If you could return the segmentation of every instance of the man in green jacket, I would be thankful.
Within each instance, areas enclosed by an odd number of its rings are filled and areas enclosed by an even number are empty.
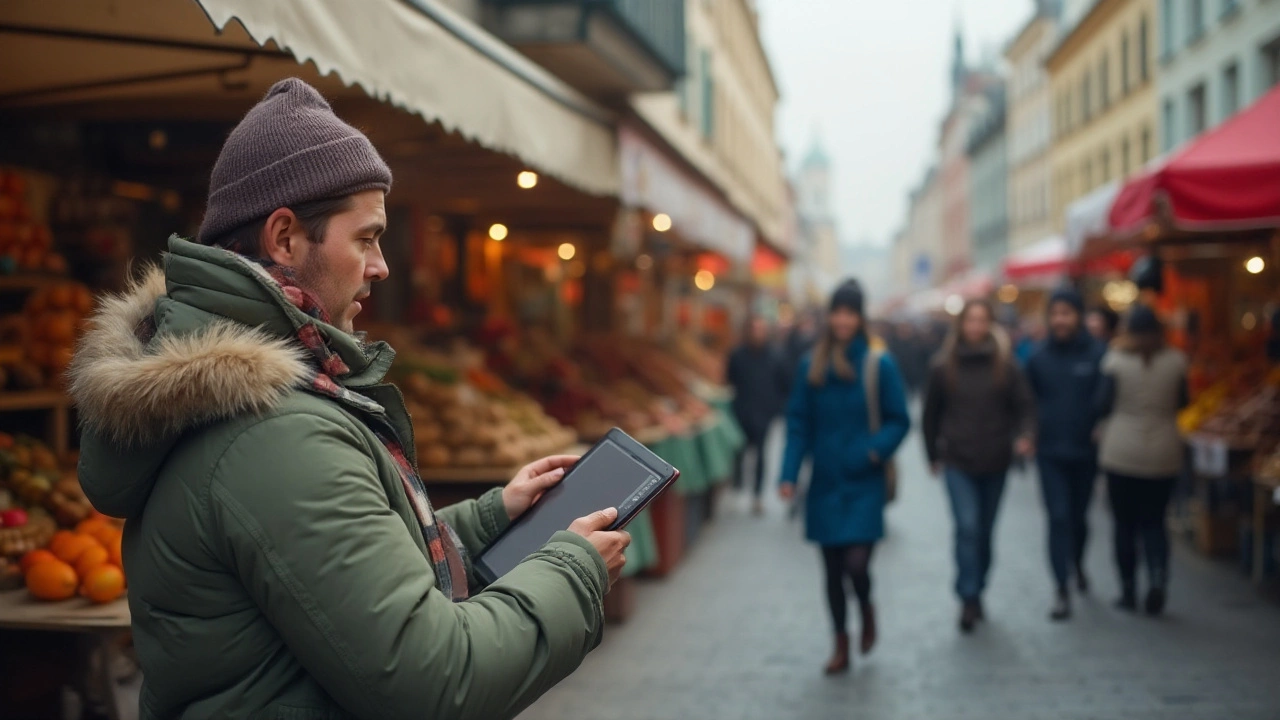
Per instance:
[[[560,478],[575,458],[553,457],[531,464],[508,485],[478,499],[434,511],[417,474],[411,422],[398,389],[382,382],[394,353],[385,343],[365,343],[352,329],[361,301],[388,271],[379,245],[392,174],[366,137],[337,118],[320,94],[298,79],[278,82],[231,133],[213,169],[207,212],[195,244],[173,237],[162,268],[153,269],[125,294],[103,302],[72,363],[71,388],[83,420],[80,480],[98,510],[127,519],[123,548],[136,648],[145,674],[140,713],[145,718],[511,718],[574,670],[602,638],[602,598],[622,567],[627,534],[605,531],[617,514],[611,508],[579,520],[493,585],[479,588],[469,560]]]

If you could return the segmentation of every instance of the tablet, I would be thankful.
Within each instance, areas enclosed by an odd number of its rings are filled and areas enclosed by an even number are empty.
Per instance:
[[[614,428],[571,467],[560,482],[545,493],[531,508],[518,518],[475,559],[474,566],[481,580],[487,584],[506,574],[527,557],[545,545],[556,532],[566,530],[574,520],[611,506],[618,509],[618,517],[609,529],[622,529],[659,494],[678,478],[679,471],[619,429]]]

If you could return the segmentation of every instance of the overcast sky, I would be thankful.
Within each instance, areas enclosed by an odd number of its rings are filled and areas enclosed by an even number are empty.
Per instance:
[[[986,51],[999,55],[1005,42],[1031,16],[1034,0],[757,0],[765,43],[782,95],[778,118],[778,138],[786,153],[788,172],[793,172],[819,133],[833,164],[833,200],[842,241],[853,242],[865,239],[884,244],[903,221],[907,191],[916,184],[934,155],[938,124],[949,100],[949,73],[955,24],[959,18],[971,64]]]

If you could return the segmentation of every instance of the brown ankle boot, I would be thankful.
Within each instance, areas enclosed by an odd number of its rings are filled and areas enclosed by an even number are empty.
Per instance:
[[[849,668],[850,664],[850,656],[849,652],[850,640],[848,633],[841,633],[836,636],[835,643],[835,649],[824,670],[825,674],[830,675],[846,672]]]
[[[860,647],[861,654],[867,655],[875,645],[877,640],[877,626],[874,605],[869,603],[860,605],[862,629]]]

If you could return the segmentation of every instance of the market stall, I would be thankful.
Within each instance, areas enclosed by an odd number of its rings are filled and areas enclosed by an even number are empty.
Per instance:
[[[1273,90],[1241,113],[1160,160],[1118,189],[1107,210],[1107,225],[1094,244],[1141,249],[1160,261],[1148,278],[1147,300],[1170,320],[1171,339],[1192,357],[1190,380],[1194,401],[1178,420],[1188,443],[1194,489],[1182,517],[1203,553],[1236,554],[1258,579],[1274,564],[1276,536],[1274,493],[1269,490],[1275,449],[1280,443],[1280,341],[1275,314],[1280,292],[1276,269],[1280,256],[1280,144],[1280,90]]]

